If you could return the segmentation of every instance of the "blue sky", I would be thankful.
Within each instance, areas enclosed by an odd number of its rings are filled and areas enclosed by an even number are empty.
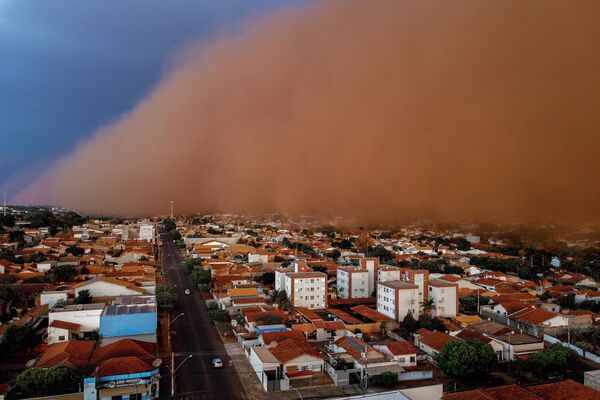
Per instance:
[[[132,108],[157,82],[169,60],[181,46],[191,42],[209,40],[219,34],[235,30],[240,23],[288,3],[298,3],[302,0],[23,0],[0,0],[0,190],[14,194],[61,155],[72,149],[75,144],[89,136],[94,130]]]

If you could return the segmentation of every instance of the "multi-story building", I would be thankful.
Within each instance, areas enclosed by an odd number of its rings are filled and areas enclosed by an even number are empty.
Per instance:
[[[429,300],[431,300],[431,315],[435,317],[456,317],[459,311],[458,292],[458,285],[440,280],[433,279],[428,282],[428,290]]]
[[[428,299],[428,291],[429,271],[422,269],[418,270],[408,269],[402,269],[402,275],[401,280],[417,285],[419,288],[419,301],[422,302]]]
[[[368,271],[368,296],[371,296],[374,292],[376,287],[377,273],[379,266],[379,258],[375,257],[366,258],[362,258],[361,257],[359,267]]]
[[[275,284],[275,289],[280,291],[284,289],[288,297],[295,307],[303,307],[311,309],[322,309],[326,308],[327,300],[327,274],[320,272],[299,272],[304,268],[300,263],[296,263],[294,267],[294,272],[290,269],[281,269],[276,271]]]
[[[417,320],[420,313],[419,289],[418,285],[397,280],[379,283],[377,293],[377,311],[385,315],[398,321],[402,321],[409,312]]]
[[[339,267],[337,270],[337,297],[346,299],[351,298],[362,298],[369,297],[371,293],[369,290],[369,272],[365,269],[353,267]]]
[[[139,239],[143,241],[152,242],[154,241],[155,235],[155,226],[152,224],[141,224],[139,230]]]
[[[383,266],[378,269],[378,283],[380,283],[388,281],[401,280],[402,276],[402,269],[397,267],[389,266]]]

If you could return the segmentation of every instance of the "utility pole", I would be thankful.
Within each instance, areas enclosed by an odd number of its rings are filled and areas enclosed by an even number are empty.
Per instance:
[[[174,216],[174,201],[171,200],[170,203],[170,219],[173,220]]]

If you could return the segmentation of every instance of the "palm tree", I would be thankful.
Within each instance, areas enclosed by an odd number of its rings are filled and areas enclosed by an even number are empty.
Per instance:
[[[420,304],[422,310],[424,314],[430,315],[432,310],[435,310],[436,307],[433,299],[424,299]]]

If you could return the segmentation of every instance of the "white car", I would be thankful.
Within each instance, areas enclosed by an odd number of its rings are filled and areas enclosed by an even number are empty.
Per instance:
[[[216,368],[222,368],[223,366],[222,360],[219,358],[213,358],[212,361],[213,367]]]
[[[189,295],[191,293],[190,289],[185,289],[184,293],[187,295]]]

